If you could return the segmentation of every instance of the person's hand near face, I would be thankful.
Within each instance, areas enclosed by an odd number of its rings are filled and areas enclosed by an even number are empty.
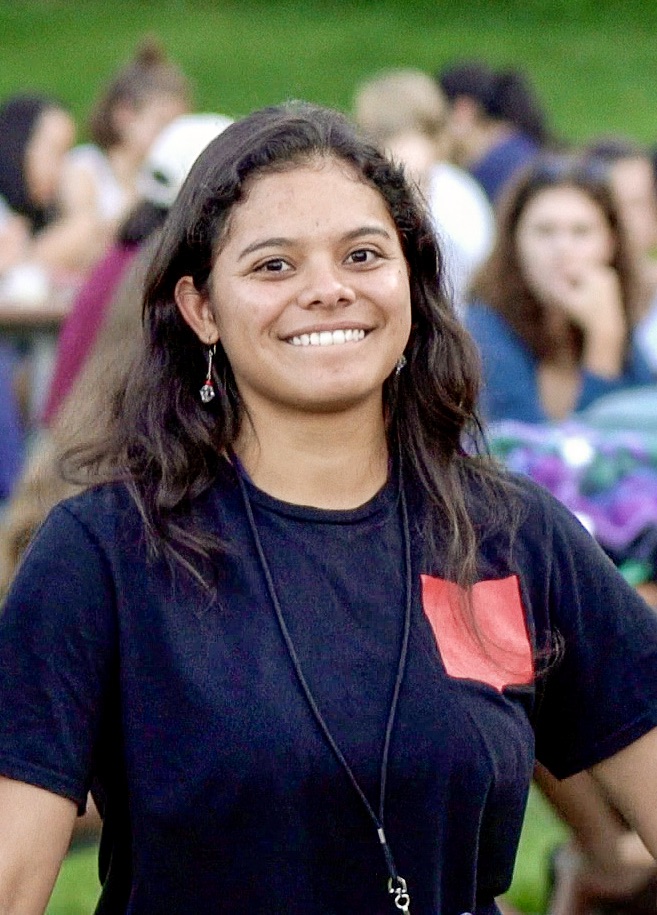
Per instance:
[[[606,377],[616,377],[621,370],[626,333],[626,324],[619,277],[611,265],[615,247],[614,237],[601,209],[582,191],[573,187],[561,186],[545,189],[531,201],[518,222],[517,247],[519,264],[534,295],[550,308],[556,322],[567,319],[580,328],[584,334],[583,366],[596,374]]]

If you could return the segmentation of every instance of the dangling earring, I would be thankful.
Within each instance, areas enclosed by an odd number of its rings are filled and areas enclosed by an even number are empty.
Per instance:
[[[395,369],[395,376],[399,376],[399,375],[407,363],[407,359],[403,353],[399,358],[396,364]]]
[[[216,343],[208,347],[208,367],[206,379],[200,391],[200,395],[201,401],[205,404],[209,403],[216,395],[214,383],[212,377],[212,370],[213,358],[216,352]]]

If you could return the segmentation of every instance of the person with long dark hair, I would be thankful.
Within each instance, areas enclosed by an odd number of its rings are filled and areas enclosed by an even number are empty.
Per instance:
[[[0,205],[5,215],[0,218],[0,233],[3,221],[11,230],[12,238],[8,253],[0,253],[0,273],[25,262],[37,265],[48,272],[76,270],[82,264],[85,234],[67,219],[61,205],[60,190],[65,158],[75,139],[75,123],[70,113],[62,102],[45,95],[25,93],[12,96],[0,103]]]
[[[20,94],[5,100],[0,106],[0,194],[11,211],[25,220],[28,230],[33,234],[43,230],[55,217],[61,170],[64,158],[75,137],[75,127],[72,117],[63,104],[47,96]]]
[[[599,552],[589,535],[549,495],[473,454],[478,384],[474,347],[440,285],[441,262],[430,220],[400,169],[358,135],[343,115],[301,102],[257,111],[227,128],[198,159],[167,219],[144,282],[144,341],[126,384],[119,386],[101,441],[68,457],[93,486],[54,509],[30,547],[0,616],[0,702],[12,711],[0,721],[0,891],[7,912],[43,911],[78,810],[90,787],[104,818],[99,913],[268,913],[322,915],[337,911],[492,914],[511,878],[535,752],[560,777],[588,768],[657,852],[657,620]]]
[[[509,189],[498,214],[498,231],[494,249],[473,283],[466,321],[481,350],[484,379],[482,406],[488,420],[516,420],[533,423],[564,420],[587,407],[604,395],[651,382],[651,371],[634,341],[635,301],[639,288],[637,269],[605,169],[594,162],[589,163],[576,156],[548,154],[533,161]]]

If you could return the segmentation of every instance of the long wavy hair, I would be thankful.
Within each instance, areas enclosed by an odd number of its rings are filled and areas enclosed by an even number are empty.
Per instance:
[[[517,237],[518,225],[526,209],[541,192],[554,188],[567,187],[581,191],[599,208],[614,238],[614,254],[610,265],[618,275],[627,328],[625,344],[629,346],[635,298],[638,294],[638,278],[608,179],[608,171],[604,164],[575,154],[546,153],[533,160],[506,192],[500,204],[496,242],[489,258],[473,281],[471,294],[502,315],[539,361],[549,361],[557,355],[564,342],[562,337],[556,338],[550,328],[549,310],[530,290],[518,256]],[[569,323],[569,342],[579,359],[583,346],[583,334],[573,321]]]
[[[179,278],[190,274],[198,291],[206,291],[217,251],[230,228],[230,215],[259,176],[328,158],[337,160],[381,194],[394,221],[409,268],[412,310],[412,332],[405,351],[407,366],[397,377],[394,373],[384,382],[383,404],[390,454],[400,454],[406,472],[429,498],[427,535],[431,544],[446,543],[447,575],[465,586],[476,580],[477,536],[468,505],[468,478],[473,472],[494,489],[500,474],[488,459],[470,456],[463,442],[475,439],[480,428],[475,408],[480,385],[476,349],[441,288],[442,263],[428,214],[401,170],[361,136],[347,118],[338,112],[300,102],[262,109],[233,124],[207,147],[192,169],[166,221],[147,274],[143,302],[144,343],[126,385],[116,393],[106,436],[92,448],[77,452],[77,460],[95,479],[124,479],[138,505],[152,547],[169,555],[199,577],[208,557],[223,547],[214,533],[200,530],[191,509],[195,498],[211,486],[244,421],[244,410],[225,351],[218,345],[213,369],[220,394],[206,406],[200,401],[198,389],[207,367],[206,348],[183,319],[173,296]]]

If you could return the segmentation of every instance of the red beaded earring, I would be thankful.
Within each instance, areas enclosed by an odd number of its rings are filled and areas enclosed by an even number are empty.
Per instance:
[[[216,352],[216,343],[208,347],[208,367],[206,379],[199,393],[202,401],[205,404],[209,403],[216,395],[215,387],[212,377],[212,370],[213,358]]]

